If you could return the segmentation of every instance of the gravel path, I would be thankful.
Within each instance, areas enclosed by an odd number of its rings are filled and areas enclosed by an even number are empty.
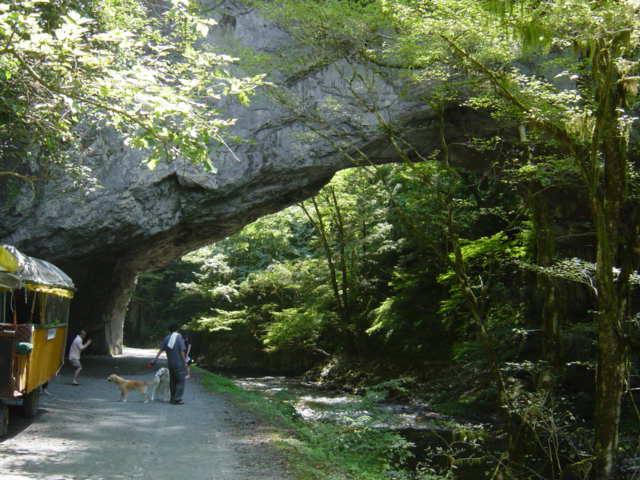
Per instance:
[[[155,371],[147,368],[146,364],[156,351],[125,348],[125,355],[117,357],[84,357],[80,386],[71,386],[71,366],[65,366],[60,375],[51,382],[49,388],[51,395],[42,397],[38,415],[29,421],[21,419],[12,408],[10,434],[0,441],[0,480],[32,479],[45,480],[124,480],[140,479],[166,480],[289,480],[294,477],[287,472],[285,457],[269,445],[269,429],[247,414],[238,412],[224,397],[204,391],[196,375],[187,381],[183,405],[173,405],[158,401],[146,404],[137,392],[130,393],[127,403],[118,403],[119,391],[105,379],[111,373],[117,373],[125,378],[151,380]],[[158,362],[157,369],[165,363]]]

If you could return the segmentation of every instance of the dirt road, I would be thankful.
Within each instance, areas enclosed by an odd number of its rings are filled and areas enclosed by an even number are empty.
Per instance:
[[[120,403],[117,388],[105,378],[114,372],[127,378],[151,380],[155,371],[145,366],[155,352],[150,350],[125,349],[125,355],[118,357],[84,357],[80,386],[71,386],[71,367],[66,366],[49,386],[50,396],[42,396],[39,414],[30,421],[19,418],[13,408],[9,436],[0,441],[0,480],[32,479],[45,480],[120,480],[144,479],[163,480],[289,480],[293,477],[287,472],[285,458],[270,445],[267,427],[261,425],[250,416],[239,412],[221,396],[207,392],[202,388],[196,375],[187,381],[184,406],[158,402],[145,404],[137,392],[131,393],[127,403]],[[156,367],[165,366],[160,361]]]

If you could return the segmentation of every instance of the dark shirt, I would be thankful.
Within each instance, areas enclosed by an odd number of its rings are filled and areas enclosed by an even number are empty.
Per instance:
[[[179,353],[185,351],[185,346],[184,341],[182,335],[178,334],[175,342],[173,348],[169,348],[168,344],[171,334],[168,334],[164,339],[162,343],[161,350],[165,351],[167,358],[169,366],[173,368],[184,366],[184,361]]]

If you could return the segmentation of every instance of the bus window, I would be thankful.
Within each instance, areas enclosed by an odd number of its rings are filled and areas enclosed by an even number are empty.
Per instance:
[[[2,297],[3,300],[2,305],[2,323],[17,323],[16,306],[18,301],[15,294],[16,292],[14,289],[9,291],[4,291]]]
[[[10,310],[7,304],[8,300],[9,301],[7,297],[10,296],[10,292],[6,291],[0,291],[0,323],[10,323],[13,321],[9,315]]]
[[[34,304],[34,313],[32,316],[32,322],[36,324],[42,324],[47,323],[45,313],[46,315],[47,306],[49,295],[36,293],[34,297],[33,306]]]
[[[55,324],[66,323],[69,315],[70,299],[56,296],[49,296],[46,306],[46,317],[45,323],[50,324]]]
[[[23,288],[23,289],[14,290],[13,299],[11,303],[12,310],[18,324],[26,323],[30,323],[31,319],[31,306],[29,300],[29,291]]]

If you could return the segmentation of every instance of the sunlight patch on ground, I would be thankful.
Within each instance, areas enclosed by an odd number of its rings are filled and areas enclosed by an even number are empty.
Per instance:
[[[116,358],[124,357],[145,358],[153,358],[158,350],[156,349],[151,349],[128,347],[124,346],[122,355],[115,355]]]

